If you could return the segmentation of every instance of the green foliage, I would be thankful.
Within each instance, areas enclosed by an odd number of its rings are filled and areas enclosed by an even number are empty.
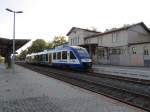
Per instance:
[[[59,46],[60,45],[66,42],[67,42],[65,37],[63,36],[56,36],[53,41],[52,44],[53,42],[53,47]]]
[[[49,48],[53,48],[53,43],[52,42],[48,42],[47,46],[48,50]]]
[[[1,55],[0,57],[0,63],[3,63],[4,61],[4,59]]]
[[[25,60],[27,54],[36,53],[36,52],[40,52],[46,49],[53,48],[67,42],[65,37],[63,36],[56,36],[52,42],[48,42],[48,43],[42,39],[38,39],[34,41],[33,41],[32,45],[25,50],[22,50],[20,54],[17,56],[16,57],[17,60]]]
[[[48,48],[53,48],[67,42],[65,37],[63,36],[56,36],[52,42],[48,42],[47,47]]]
[[[22,50],[20,54],[16,57],[18,60],[25,60],[27,53],[28,55],[28,50]]]
[[[28,52],[29,54],[32,53],[40,52],[46,49],[47,49],[47,42],[46,42],[42,39],[38,39],[34,41],[33,41],[32,45],[29,47],[28,48]]]

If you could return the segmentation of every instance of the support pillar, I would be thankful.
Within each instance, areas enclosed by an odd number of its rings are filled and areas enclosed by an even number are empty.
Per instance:
[[[6,68],[11,68],[11,51],[8,47],[6,50],[5,59]]]
[[[92,49],[90,44],[89,46],[89,54],[92,59]]]

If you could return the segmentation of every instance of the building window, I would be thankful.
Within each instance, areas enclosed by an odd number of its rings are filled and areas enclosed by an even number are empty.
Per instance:
[[[74,46],[76,43],[76,38],[74,38]]]
[[[149,55],[149,51],[147,47],[144,47],[144,55]]]
[[[90,38],[88,43],[91,43],[91,39]]]
[[[112,33],[112,43],[113,43],[117,42],[117,33]]]
[[[136,54],[136,48],[134,47],[132,47],[132,54]]]
[[[102,48],[99,52],[99,56],[102,58],[104,58],[105,54],[104,48],[103,50]]]
[[[72,39],[70,39],[70,43],[72,46]]]
[[[77,37],[75,37],[75,46],[77,43]]]
[[[76,46],[76,36],[74,39],[74,43]]]
[[[121,53],[121,49],[111,49],[111,53],[109,54],[114,55],[120,55]]]
[[[74,45],[74,39],[72,39],[72,45]]]
[[[101,45],[103,41],[103,37],[100,37],[99,39],[99,43],[101,43]]]
[[[78,45],[79,43],[79,36],[78,38]]]
[[[86,45],[88,42],[86,39],[85,41]]]
[[[73,39],[71,39],[71,45],[73,45]]]
[[[121,49],[121,54],[126,54],[126,49]]]
[[[74,45],[74,39],[72,39],[72,45]]]

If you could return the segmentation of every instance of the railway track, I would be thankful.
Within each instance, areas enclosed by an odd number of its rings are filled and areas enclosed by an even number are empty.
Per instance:
[[[89,90],[112,98],[128,104],[131,105],[141,108],[145,110],[150,111],[150,85],[149,81],[141,80],[135,80],[131,78],[126,78],[108,75],[103,74],[87,73],[80,72],[74,71],[63,70],[47,67],[41,67],[33,65],[29,65],[24,63],[17,63],[20,65],[26,68],[28,68],[39,73],[55,78],[72,84]]]

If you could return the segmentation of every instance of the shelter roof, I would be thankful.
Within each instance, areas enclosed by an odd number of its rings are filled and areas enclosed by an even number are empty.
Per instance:
[[[4,38],[0,37],[0,54],[5,55],[7,49],[9,49],[12,53],[13,44],[13,40],[11,39]],[[27,43],[27,42],[31,41],[28,39],[15,39],[15,50],[17,50]]]

